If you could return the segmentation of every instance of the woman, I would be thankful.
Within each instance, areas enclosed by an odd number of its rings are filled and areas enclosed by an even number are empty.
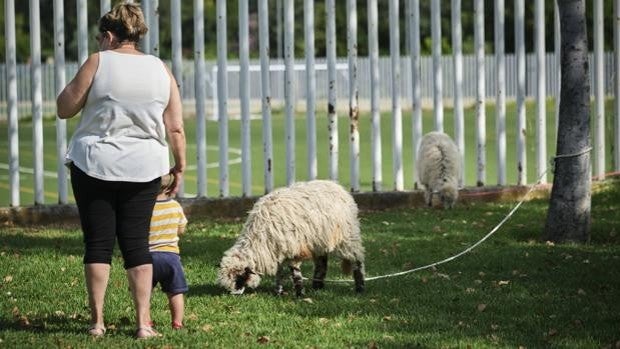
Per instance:
[[[90,335],[101,336],[105,334],[103,308],[114,244],[118,239],[136,311],[136,338],[146,338],[159,335],[150,326],[150,303],[152,271],[152,262],[148,247],[148,238],[150,219],[162,176],[171,172],[175,178],[169,194],[174,195],[178,190],[186,164],[181,100],[176,82],[169,70],[159,58],[141,53],[137,48],[139,40],[148,31],[139,5],[122,3],[117,5],[100,19],[97,39],[100,51],[89,56],[74,78],[59,95],[57,101],[57,113],[60,118],[70,118],[82,110],[80,122],[69,144],[66,161],[70,168],[72,186],[81,221],[85,244],[84,265],[91,316]],[[175,163],[170,169],[166,133],[170,144]]]

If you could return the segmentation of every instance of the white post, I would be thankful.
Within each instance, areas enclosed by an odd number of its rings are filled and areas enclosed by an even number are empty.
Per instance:
[[[443,79],[441,59],[442,58],[441,35],[441,0],[431,0],[431,24],[432,44],[433,66],[433,72],[434,92],[433,99],[435,127],[435,131],[444,132],[443,119]]]
[[[604,43],[604,35],[603,30],[604,26],[603,5],[603,0],[593,0],[594,26],[593,30],[594,34],[594,87],[595,107],[594,128],[594,140],[595,144],[594,149],[594,175],[597,180],[603,180],[605,177],[605,117],[604,100],[605,96],[604,91],[604,61],[603,57]]]
[[[524,0],[515,0],[514,8],[515,18],[515,48],[517,67],[517,94],[516,98],[517,112],[517,185],[525,185],[527,182],[526,143],[526,121],[525,98],[525,79],[526,75],[525,66],[525,44],[524,40],[525,20],[525,7]]]
[[[264,180],[265,194],[273,191],[273,168],[272,139],[271,116],[271,90],[269,68],[270,64],[269,59],[269,52],[270,48],[269,41],[269,26],[268,5],[267,1],[259,1],[258,5],[259,21],[259,37],[261,73],[261,90],[262,96],[261,100],[262,124],[263,159],[264,167]]]
[[[88,57],[88,34],[87,11],[87,0],[76,0],[77,14],[77,32],[78,54],[78,65],[82,65]]]
[[[153,55],[158,56],[160,55],[159,34],[159,0],[151,0],[152,2],[150,9],[149,17],[149,21],[148,34],[150,42],[150,53]]]
[[[111,0],[100,0],[100,17],[101,17],[111,10]]]
[[[206,178],[206,119],[205,110],[206,88],[206,71],[204,57],[204,2],[201,0],[194,0],[193,9],[194,7],[194,61],[196,78],[195,79],[195,90],[196,118],[197,122],[196,129],[197,159],[197,197],[205,197],[207,193]]]
[[[486,106],[485,61],[484,14],[484,0],[475,0],[475,24],[474,33],[476,65],[476,140],[477,166],[477,186],[484,186],[486,179]]]
[[[239,49],[240,75],[239,92],[241,107],[241,146],[242,168],[242,196],[246,197],[251,196],[251,145],[249,97],[250,93],[249,68],[249,18],[248,0],[239,0]]]
[[[64,21],[64,4],[63,0],[54,0],[53,4],[54,8],[53,12],[54,20],[54,68],[55,96],[59,95],[66,85],[65,56]],[[67,146],[67,133],[66,120],[58,118],[56,118],[56,144],[57,168],[58,204],[68,204],[68,197],[67,169],[64,163]]]
[[[547,170],[547,151],[546,143],[547,139],[546,130],[546,93],[545,88],[546,84],[545,73],[545,43],[544,0],[536,0],[535,7],[535,23],[536,35],[535,40],[536,62],[536,83],[536,112],[537,160],[537,179]],[[546,174],[540,179],[540,183],[547,183],[547,176]]]
[[[304,0],[304,31],[305,41],[306,75],[306,122],[307,128],[306,132],[307,148],[308,179],[313,180],[317,178],[316,116],[315,110],[316,96],[316,89],[315,54],[314,17],[314,0]]]
[[[459,179],[459,185],[461,188],[464,184],[465,168],[466,164],[465,157],[465,144],[463,98],[463,68],[462,45],[461,8],[461,0],[451,0],[452,39],[453,55],[454,79],[454,117],[455,141],[459,149],[461,157],[461,176]]]
[[[172,71],[178,86],[181,96],[183,96],[183,76],[182,47],[181,13],[181,0],[171,0],[170,5],[171,30],[172,62]],[[185,189],[184,180],[180,184],[179,192],[176,195],[180,197],[184,197]]]
[[[421,97],[421,84],[420,71],[421,67],[420,31],[420,23],[419,0],[410,0],[409,11],[411,12],[408,14],[410,23],[409,28],[411,32],[409,42],[410,46],[412,90],[412,134],[413,154],[412,161],[413,167],[412,178],[413,176],[414,190],[418,188],[417,170],[415,164],[417,160],[417,154],[422,136],[422,120]]]
[[[150,54],[151,52],[151,41],[150,37],[151,15],[150,17],[151,9],[151,0],[142,0],[140,4],[143,14],[146,26],[149,28],[149,32],[141,39],[140,46],[143,53]]]
[[[6,66],[7,108],[9,124],[8,130],[9,146],[9,183],[11,199],[9,204],[14,207],[19,206],[19,121],[17,114],[17,53],[15,39],[15,0],[4,0],[4,32],[6,37],[5,50]]]
[[[284,36],[285,84],[285,100],[286,122],[285,130],[286,146],[286,163],[287,185],[292,185],[295,181],[295,90],[294,51],[294,0],[285,0],[284,5]]]
[[[495,26],[495,54],[497,79],[496,100],[496,127],[497,149],[497,176],[499,185],[506,185],[506,149],[505,118],[506,114],[505,95],[505,88],[506,84],[505,77],[504,32],[505,13],[504,4],[504,0],[498,0],[494,2],[495,8],[495,18],[494,22]]]
[[[339,152],[338,129],[338,122],[336,108],[337,99],[336,86],[336,43],[335,20],[335,0],[326,0],[326,51],[328,68],[328,122],[329,144],[328,148],[329,156],[329,179],[338,181],[338,162]]]
[[[402,114],[400,100],[400,62],[399,19],[399,7],[398,0],[390,0],[389,5],[390,29],[390,48],[392,75],[391,74],[392,114],[392,139],[393,161],[393,167],[394,189],[401,192],[404,188],[404,177],[402,159]]]
[[[614,165],[615,171],[620,171],[620,0],[614,0],[614,15],[615,19],[613,24],[614,40],[614,88],[615,92],[614,105],[615,122],[614,143]]]
[[[17,80],[16,47],[15,16],[15,7],[14,0],[4,0],[5,28],[5,53],[7,81],[7,101],[8,123],[9,157],[9,175],[10,197],[10,206],[15,207],[20,206],[19,152],[18,125],[18,111]]]
[[[228,156],[228,149],[229,145],[228,138],[228,112],[227,108],[228,92],[227,65],[227,23],[226,0],[217,0],[216,5],[217,48],[217,64],[218,68],[217,77],[218,109],[218,120],[219,130],[218,134],[219,152],[219,165],[220,175],[219,177],[220,197],[227,197],[229,193]]]
[[[44,204],[44,180],[43,176],[44,168],[44,157],[43,150],[44,146],[43,135],[42,86],[41,63],[40,12],[39,0],[29,0],[30,28],[30,42],[31,64],[31,86],[32,108],[32,119],[33,127],[32,131],[33,147],[34,188],[35,194],[35,205]]]
[[[359,133],[359,116],[358,97],[357,74],[357,17],[356,0],[347,0],[347,43],[348,61],[349,83],[349,121],[350,125],[349,130],[350,168],[350,188],[352,192],[359,192],[359,158],[360,154]]]
[[[382,175],[381,134],[379,79],[379,60],[378,37],[378,13],[377,0],[368,0],[367,4],[368,26],[368,44],[370,71],[371,116],[371,152],[372,174],[372,191],[375,192],[381,191],[382,187]]]

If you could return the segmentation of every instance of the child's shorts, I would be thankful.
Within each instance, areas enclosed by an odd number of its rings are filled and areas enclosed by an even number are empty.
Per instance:
[[[161,286],[162,291],[173,294],[186,293],[188,288],[180,258],[178,254],[171,252],[151,252],[153,263],[153,280],[152,282],[153,288],[159,283]]]

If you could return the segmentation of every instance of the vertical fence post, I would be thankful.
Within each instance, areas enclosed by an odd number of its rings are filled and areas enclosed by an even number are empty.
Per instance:
[[[250,123],[249,96],[250,92],[249,69],[249,22],[248,18],[249,14],[248,4],[248,0],[238,0],[239,8],[239,60],[240,64],[239,89],[239,93],[241,108],[241,146],[242,168],[242,195],[246,197],[251,196],[251,142]]]
[[[462,90],[463,86],[463,68],[462,45],[461,8],[461,0],[451,0],[452,39],[453,55],[454,79],[454,114],[454,123],[455,141],[459,149],[461,157],[461,176],[459,179],[459,186],[464,186],[465,166],[465,144],[464,127],[463,94]]]
[[[284,0],[284,36],[285,84],[285,100],[286,122],[285,130],[286,146],[286,163],[287,185],[292,185],[295,181],[295,90],[296,87],[295,82],[294,57],[294,0]]]
[[[526,143],[526,121],[525,98],[525,85],[526,81],[525,62],[525,43],[524,39],[525,17],[525,7],[524,0],[515,0],[514,6],[515,38],[515,51],[517,67],[517,95],[516,99],[517,115],[517,130],[516,134],[517,142],[517,185],[525,185],[527,182]]]
[[[4,0],[5,28],[5,50],[7,77],[6,83],[7,87],[8,136],[9,144],[9,175],[10,197],[10,206],[15,207],[20,206],[19,148],[18,129],[18,115],[17,76],[16,49],[15,12],[15,7],[14,0]]]
[[[228,85],[227,62],[227,25],[226,0],[217,0],[216,5],[217,43],[217,62],[218,70],[217,77],[218,109],[218,120],[219,130],[218,134],[219,152],[219,166],[220,174],[219,179],[220,197],[227,197],[229,193],[228,162],[228,112],[227,108],[228,104]]]
[[[595,164],[593,168],[595,177],[599,180],[603,180],[605,176],[605,119],[604,100],[605,96],[604,87],[604,62],[603,58],[604,42],[604,35],[603,30],[604,26],[603,5],[603,0],[593,0],[593,12],[594,16],[593,20],[594,46],[594,89],[595,107],[594,130],[594,154]]]
[[[78,52],[78,65],[81,66],[85,62],[88,57],[88,34],[87,11],[87,0],[76,0],[77,14],[77,30]]]
[[[328,68],[328,122],[329,144],[328,150],[329,152],[329,179],[338,181],[338,162],[339,152],[338,129],[338,124],[336,108],[337,99],[336,86],[336,43],[335,20],[335,0],[326,0],[326,51]]]
[[[307,148],[308,180],[316,179],[317,175],[316,123],[315,102],[316,104],[316,83],[315,60],[314,11],[314,0],[304,0],[304,26],[306,69],[306,120],[307,128],[306,132]]]
[[[381,125],[379,90],[379,60],[378,37],[378,11],[377,0],[368,0],[367,5],[368,27],[368,48],[369,54],[370,76],[371,132],[371,152],[372,174],[372,191],[375,192],[381,191],[382,187]]]
[[[484,186],[486,179],[486,112],[485,107],[486,95],[486,90],[485,53],[484,16],[484,0],[475,0],[475,5],[474,9],[475,15],[475,26],[474,31],[476,71],[476,136],[477,169],[476,182],[477,187]]]
[[[148,35],[150,42],[150,53],[156,56],[160,56],[159,33],[159,0],[150,0],[152,1],[150,9],[150,13],[148,14],[149,20],[149,26]]]
[[[352,192],[359,192],[359,158],[360,154],[359,145],[359,116],[357,74],[357,17],[356,0],[347,0],[347,46],[348,58],[349,80],[349,121],[350,125],[349,132],[350,164],[350,188]]]
[[[264,167],[264,188],[265,195],[273,190],[273,167],[271,113],[271,94],[269,52],[270,51],[269,38],[269,26],[268,5],[267,1],[259,1],[258,9],[259,15],[259,37],[261,73],[261,102],[262,124],[263,159]]]
[[[537,144],[537,179],[546,171],[547,161],[547,151],[546,143],[547,139],[546,132],[546,98],[545,88],[546,84],[545,73],[545,41],[544,10],[544,0],[536,0],[535,7],[535,25],[536,35],[535,40],[536,62],[536,87],[536,96]],[[540,179],[540,183],[547,183],[547,178],[546,174]]]
[[[32,131],[33,151],[34,185],[35,197],[35,205],[39,205],[44,204],[44,182],[43,178],[44,164],[43,150],[44,146],[43,137],[42,85],[41,64],[40,10],[40,6],[39,0],[29,0],[30,28],[30,42],[31,64],[31,83],[32,113],[32,121],[33,127]]]
[[[400,64],[399,17],[399,7],[398,0],[390,0],[389,5],[390,31],[390,50],[392,74],[391,73],[392,117],[392,142],[393,164],[393,171],[394,189],[400,191],[404,190],[404,178],[402,160],[402,114],[400,100]]]
[[[140,46],[143,52],[147,54],[151,54],[151,41],[150,37],[151,17],[150,15],[151,11],[151,0],[141,0],[140,4],[143,14],[145,23],[149,31],[140,41]]]
[[[181,1],[179,0],[171,0],[170,5],[170,13],[171,23],[170,21],[171,39],[172,73],[175,78],[181,96],[183,96],[183,72],[182,49]],[[179,192],[176,194],[180,197],[185,197],[185,189],[184,178],[180,185]]]
[[[197,157],[197,197],[205,197],[207,193],[206,178],[206,119],[205,110],[206,88],[206,71],[204,57],[204,2],[201,0],[194,0],[193,6],[194,10],[194,61],[196,78],[195,79],[195,90],[196,118],[197,122],[196,131]]]
[[[412,174],[414,185],[414,189],[417,189],[417,170],[415,165],[417,160],[417,154],[422,136],[422,118],[421,95],[420,60],[421,60],[420,37],[420,25],[419,0],[410,0],[409,8],[410,36],[409,40],[410,46],[411,63],[412,105],[412,131],[413,159],[412,157],[413,170]]]
[[[499,185],[506,185],[506,138],[505,119],[506,115],[505,90],[506,86],[505,75],[504,34],[505,15],[504,0],[498,0],[494,2],[495,10],[495,18],[494,22],[495,26],[495,54],[497,79],[496,96],[496,132],[497,144],[496,148],[497,152],[497,176]]]
[[[111,10],[111,0],[100,0],[100,17],[101,17]]]
[[[64,0],[54,0],[53,4],[54,8],[54,68],[55,96],[59,95],[66,85],[65,58],[64,19]],[[56,118],[56,142],[57,170],[58,204],[68,204],[68,199],[67,170],[64,164],[67,146],[67,135],[66,120],[58,118]]]
[[[614,17],[615,19],[613,25],[614,39],[614,82],[613,80],[614,88],[614,109],[615,121],[614,144],[614,167],[615,171],[620,171],[620,93],[620,0],[614,0]]]
[[[441,24],[441,0],[431,0],[431,27],[432,45],[433,67],[433,75],[434,89],[433,100],[435,128],[435,131],[444,132],[443,119],[443,78],[442,69]]]

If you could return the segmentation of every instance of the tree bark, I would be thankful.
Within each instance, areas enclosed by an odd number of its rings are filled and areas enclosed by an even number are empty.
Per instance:
[[[560,15],[561,39],[561,100],[560,104],[557,149],[555,161],[555,173],[545,230],[543,236],[545,240],[556,242],[584,242],[589,241],[591,217],[591,196],[590,141],[590,91],[587,32],[585,0],[557,0]]]

